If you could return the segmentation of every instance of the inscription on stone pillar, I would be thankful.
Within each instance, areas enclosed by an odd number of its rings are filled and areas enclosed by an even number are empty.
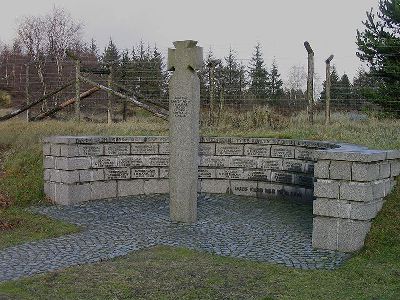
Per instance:
[[[175,49],[168,49],[168,69],[173,72],[169,85],[169,105],[170,159],[169,170],[170,192],[170,216],[172,221],[188,223],[196,223],[197,215],[198,156],[199,148],[199,124],[200,102],[200,81],[196,71],[201,68],[203,61],[202,47],[197,47],[197,41],[186,40],[174,42]]]

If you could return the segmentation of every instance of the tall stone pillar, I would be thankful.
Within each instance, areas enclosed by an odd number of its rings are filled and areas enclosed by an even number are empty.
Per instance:
[[[173,42],[175,49],[169,49],[168,54],[168,69],[174,72],[169,83],[169,121],[170,143],[170,169],[169,173],[170,187],[170,216],[172,221],[188,223],[192,223],[196,222],[197,216],[197,200],[198,166],[199,128],[200,100],[200,81],[198,76],[196,70],[200,69],[203,63],[203,49],[196,46],[198,42],[190,40]]]

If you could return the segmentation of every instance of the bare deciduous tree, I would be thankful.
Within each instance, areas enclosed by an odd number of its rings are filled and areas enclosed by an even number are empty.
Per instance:
[[[305,89],[307,78],[307,73],[305,67],[302,65],[297,65],[293,66],[292,66],[289,72],[289,74],[287,84],[287,88],[289,89],[291,96],[290,98],[292,98],[292,93],[294,93],[294,99],[296,99],[296,93],[299,91],[304,91]]]

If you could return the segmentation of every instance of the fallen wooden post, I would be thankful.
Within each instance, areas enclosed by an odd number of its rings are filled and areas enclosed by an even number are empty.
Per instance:
[[[132,103],[152,113],[156,116],[166,120],[168,119],[168,113],[166,113],[160,109],[158,108],[153,107],[138,100],[134,97],[127,96],[119,92],[115,91],[112,89],[100,84],[85,77],[80,75],[80,77],[79,78],[87,83],[97,87],[101,89],[117,96],[124,99],[128,100]]]
[[[74,84],[75,82],[75,80],[73,80],[64,85],[50,93],[42,97],[36,101],[32,102],[28,105],[23,106],[23,107],[8,114],[4,116],[0,117],[0,121],[4,121],[12,118],[20,114],[38,104],[51,97],[68,87]]]
[[[75,97],[70,99],[69,99],[58,105],[52,109],[46,112],[42,113],[31,119],[31,121],[39,121],[44,119],[45,118],[54,114],[68,106],[73,104],[76,103],[77,98]],[[90,96],[94,93],[100,90],[100,88],[96,87],[93,88],[84,92],[79,95],[79,99],[82,100]]]

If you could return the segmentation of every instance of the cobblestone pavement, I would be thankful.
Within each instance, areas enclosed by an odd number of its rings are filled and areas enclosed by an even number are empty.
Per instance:
[[[186,225],[169,222],[168,195],[155,195],[134,197],[116,200],[95,201],[66,207],[59,206],[37,207],[31,210],[52,217],[82,226],[83,230],[79,233],[50,239],[32,242],[8,248],[0,252],[0,281],[10,280],[80,264],[96,262],[124,255],[136,250],[158,245],[178,246],[223,255],[279,264],[302,269],[314,269],[319,268],[332,269],[342,264],[350,255],[332,251],[314,250],[311,245],[312,225],[312,206],[295,203],[285,200],[270,200],[221,195],[200,195],[198,203],[198,222],[194,225]]]

